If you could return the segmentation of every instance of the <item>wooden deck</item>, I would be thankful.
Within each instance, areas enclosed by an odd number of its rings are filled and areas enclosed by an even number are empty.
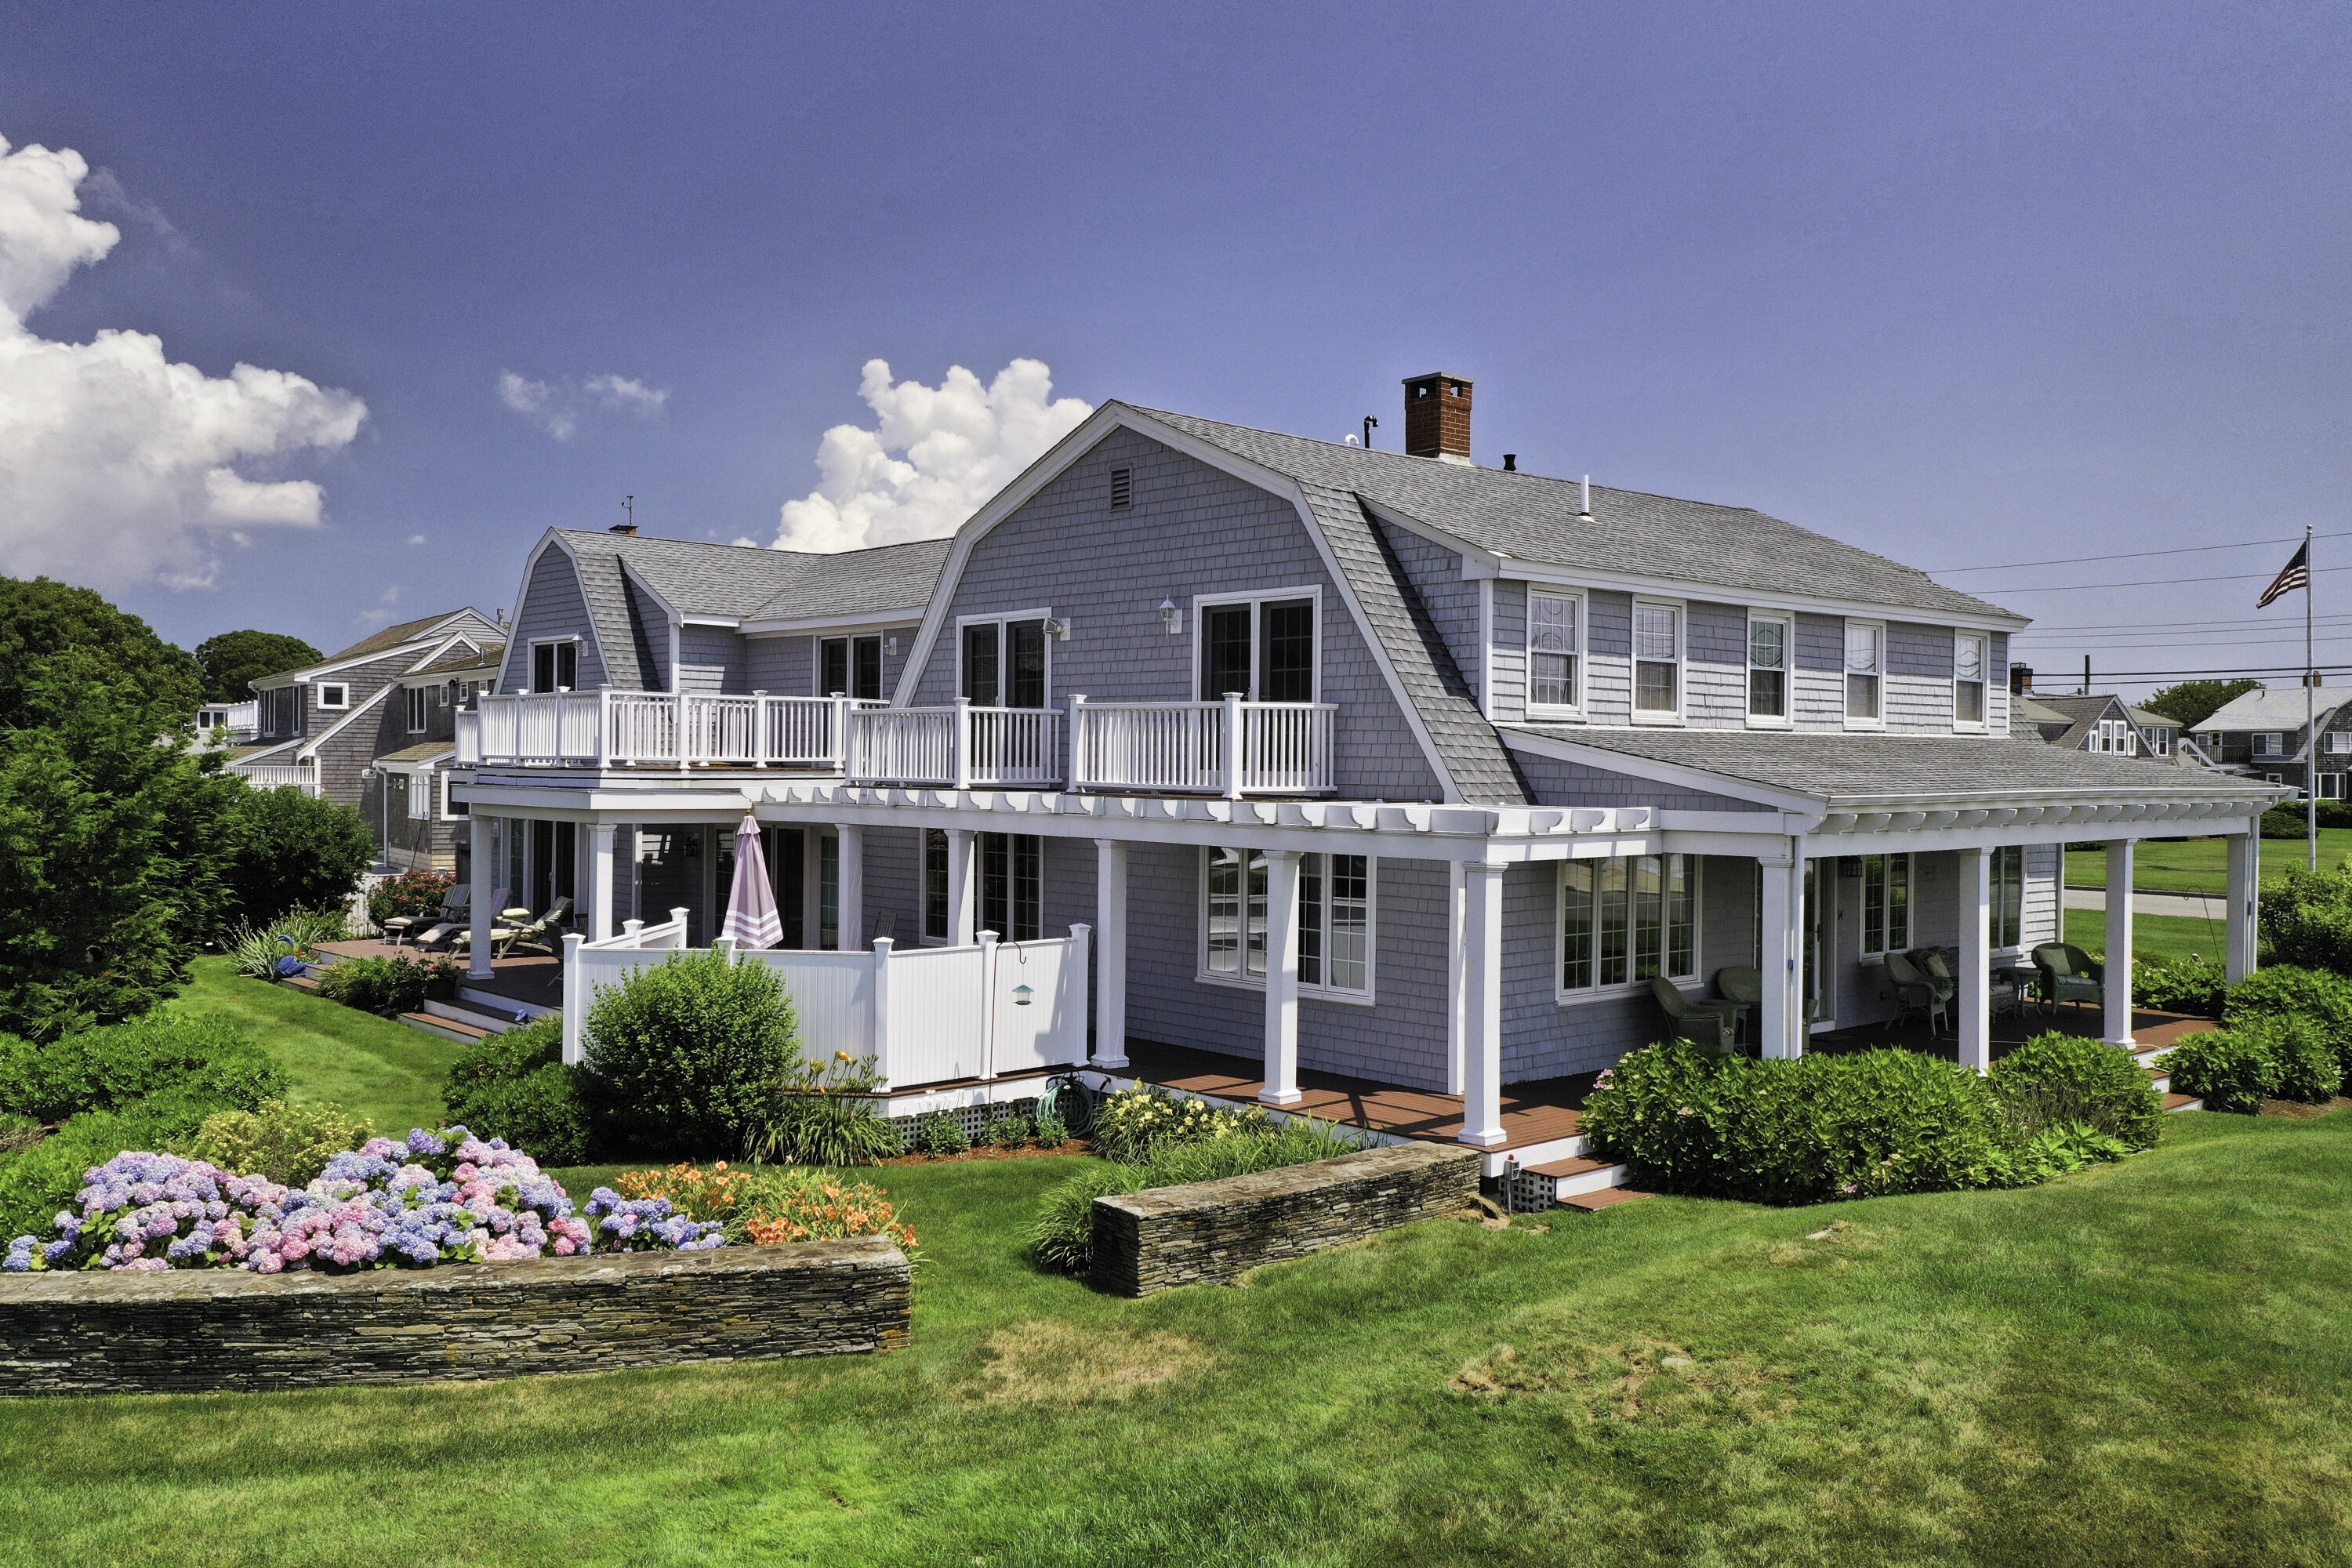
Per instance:
[[[1297,1077],[1303,1100],[1286,1109],[1321,1119],[1437,1142],[1455,1141],[1464,1125],[1463,1097],[1302,1069]],[[1129,1073],[1160,1087],[1182,1092],[1253,1102],[1265,1087],[1255,1059],[1135,1039],[1129,1040]],[[1507,1138],[1496,1149],[1507,1150],[1576,1136],[1580,1127],[1580,1109],[1597,1074],[1505,1085],[1502,1094],[1502,1121]]]
[[[462,988],[540,1007],[560,1009],[562,996],[562,963],[554,957],[537,953],[493,959],[493,974],[488,981],[463,976],[459,983]],[[320,952],[341,958],[389,957],[416,958],[422,956],[416,948],[404,944],[398,948],[375,938],[320,944]]]
[[[2053,1032],[2099,1038],[2104,1033],[2103,1013],[2097,1008],[2063,1005],[2049,1014],[2030,1004],[2022,1012],[1991,1019],[1991,1056],[1997,1060],[2028,1039]],[[1956,1061],[1958,1049],[1952,1037],[1932,1036],[1926,1025],[1908,1021],[1897,1029],[1872,1024],[1814,1035],[1808,1045],[1811,1051],[1831,1054],[1896,1047]],[[2169,1047],[2189,1035],[2219,1028],[2218,1020],[2154,1010],[2135,1010],[2132,1033],[2142,1051]]]

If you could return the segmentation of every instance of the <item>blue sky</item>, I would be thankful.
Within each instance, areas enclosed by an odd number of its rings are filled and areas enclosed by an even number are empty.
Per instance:
[[[245,361],[363,401],[356,436],[237,468],[256,483],[316,482],[323,522],[200,533],[207,564],[148,574],[132,536],[93,529],[89,558],[49,569],[106,585],[179,642],[251,624],[339,647],[390,617],[512,604],[521,553],[545,525],[604,526],[631,492],[648,532],[772,541],[782,504],[815,490],[824,431],[877,420],[857,392],[867,360],[933,386],[956,364],[989,381],[1016,358],[1050,365],[1054,396],[1128,400],[1337,439],[1370,412],[1396,446],[1401,377],[1442,367],[1476,379],[1478,459],[1762,509],[1929,568],[2041,560],[2345,531],[2349,12],[2297,5],[1352,5],[6,7],[0,138],[80,153],[82,212],[121,234],[26,319],[26,331],[58,344],[131,329],[213,378]],[[2165,668],[2294,661],[2254,632],[2181,633],[2174,621],[2253,620],[2253,595],[2288,552],[2263,548],[1950,578],[2057,626],[2163,622],[2156,634],[2028,639],[2043,668]],[[532,417],[501,401],[506,374],[547,387]],[[2015,589],[2162,577],[2190,584],[2080,593]],[[2322,573],[2319,612],[2341,604],[2352,574]]]

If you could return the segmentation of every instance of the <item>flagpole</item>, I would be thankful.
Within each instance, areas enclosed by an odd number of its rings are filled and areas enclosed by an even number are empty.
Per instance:
[[[2307,521],[2304,554],[2305,572],[2306,668],[2305,678],[2306,695],[2306,721],[2305,776],[2307,846],[2307,869],[2315,875],[2317,868],[2316,839],[2316,790],[2319,747],[2315,726],[2315,692],[2316,678],[2313,648],[2313,599],[2315,592],[2308,552],[2313,534],[2313,525]]]

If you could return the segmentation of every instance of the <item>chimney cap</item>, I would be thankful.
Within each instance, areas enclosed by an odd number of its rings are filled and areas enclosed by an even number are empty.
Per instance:
[[[608,529],[609,533],[635,536],[637,531],[635,523],[613,524]]]
[[[1401,384],[1410,387],[1422,384],[1434,382],[1457,384],[1466,387],[1474,384],[1471,378],[1450,373],[1433,372],[1403,378]]]

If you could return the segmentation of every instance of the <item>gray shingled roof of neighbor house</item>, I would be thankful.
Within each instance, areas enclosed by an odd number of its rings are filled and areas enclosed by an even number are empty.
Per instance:
[[[617,558],[680,614],[745,620],[784,619],[918,609],[927,605],[952,541],[941,539],[825,553],[581,531],[557,530],[575,556]]]
[[[2258,689],[2232,700],[2195,727],[2197,731],[2283,731],[2299,729],[2305,721],[2306,706],[2304,689],[2298,688]],[[2336,708],[2352,698],[2352,688],[2321,686],[2311,691],[2312,707],[2323,721]]]
[[[1307,482],[1360,495],[1375,506],[1425,523],[1467,543],[1535,563],[1671,579],[1698,586],[1750,587],[1929,612],[2026,620],[2025,616],[1937,583],[1921,571],[1753,510],[1592,486],[1591,520],[1580,516],[1581,491],[1578,482],[1311,440],[1129,405],[1138,412],[1262,466]]]
[[[503,642],[488,642],[477,652],[459,643],[411,674],[424,674],[486,668],[495,668],[502,662],[505,646]]]
[[[1572,744],[1835,803],[1980,795],[2008,797],[2036,793],[2156,792],[2168,798],[2243,799],[2278,794],[2278,787],[2201,770],[2182,770],[2165,760],[2082,752],[2028,741],[1955,736],[1674,729],[1617,729],[1552,725],[1510,725],[1505,731]]]
[[[436,742],[426,742],[379,755],[374,760],[380,763],[412,763],[428,760],[454,752],[455,742],[444,740]]]

